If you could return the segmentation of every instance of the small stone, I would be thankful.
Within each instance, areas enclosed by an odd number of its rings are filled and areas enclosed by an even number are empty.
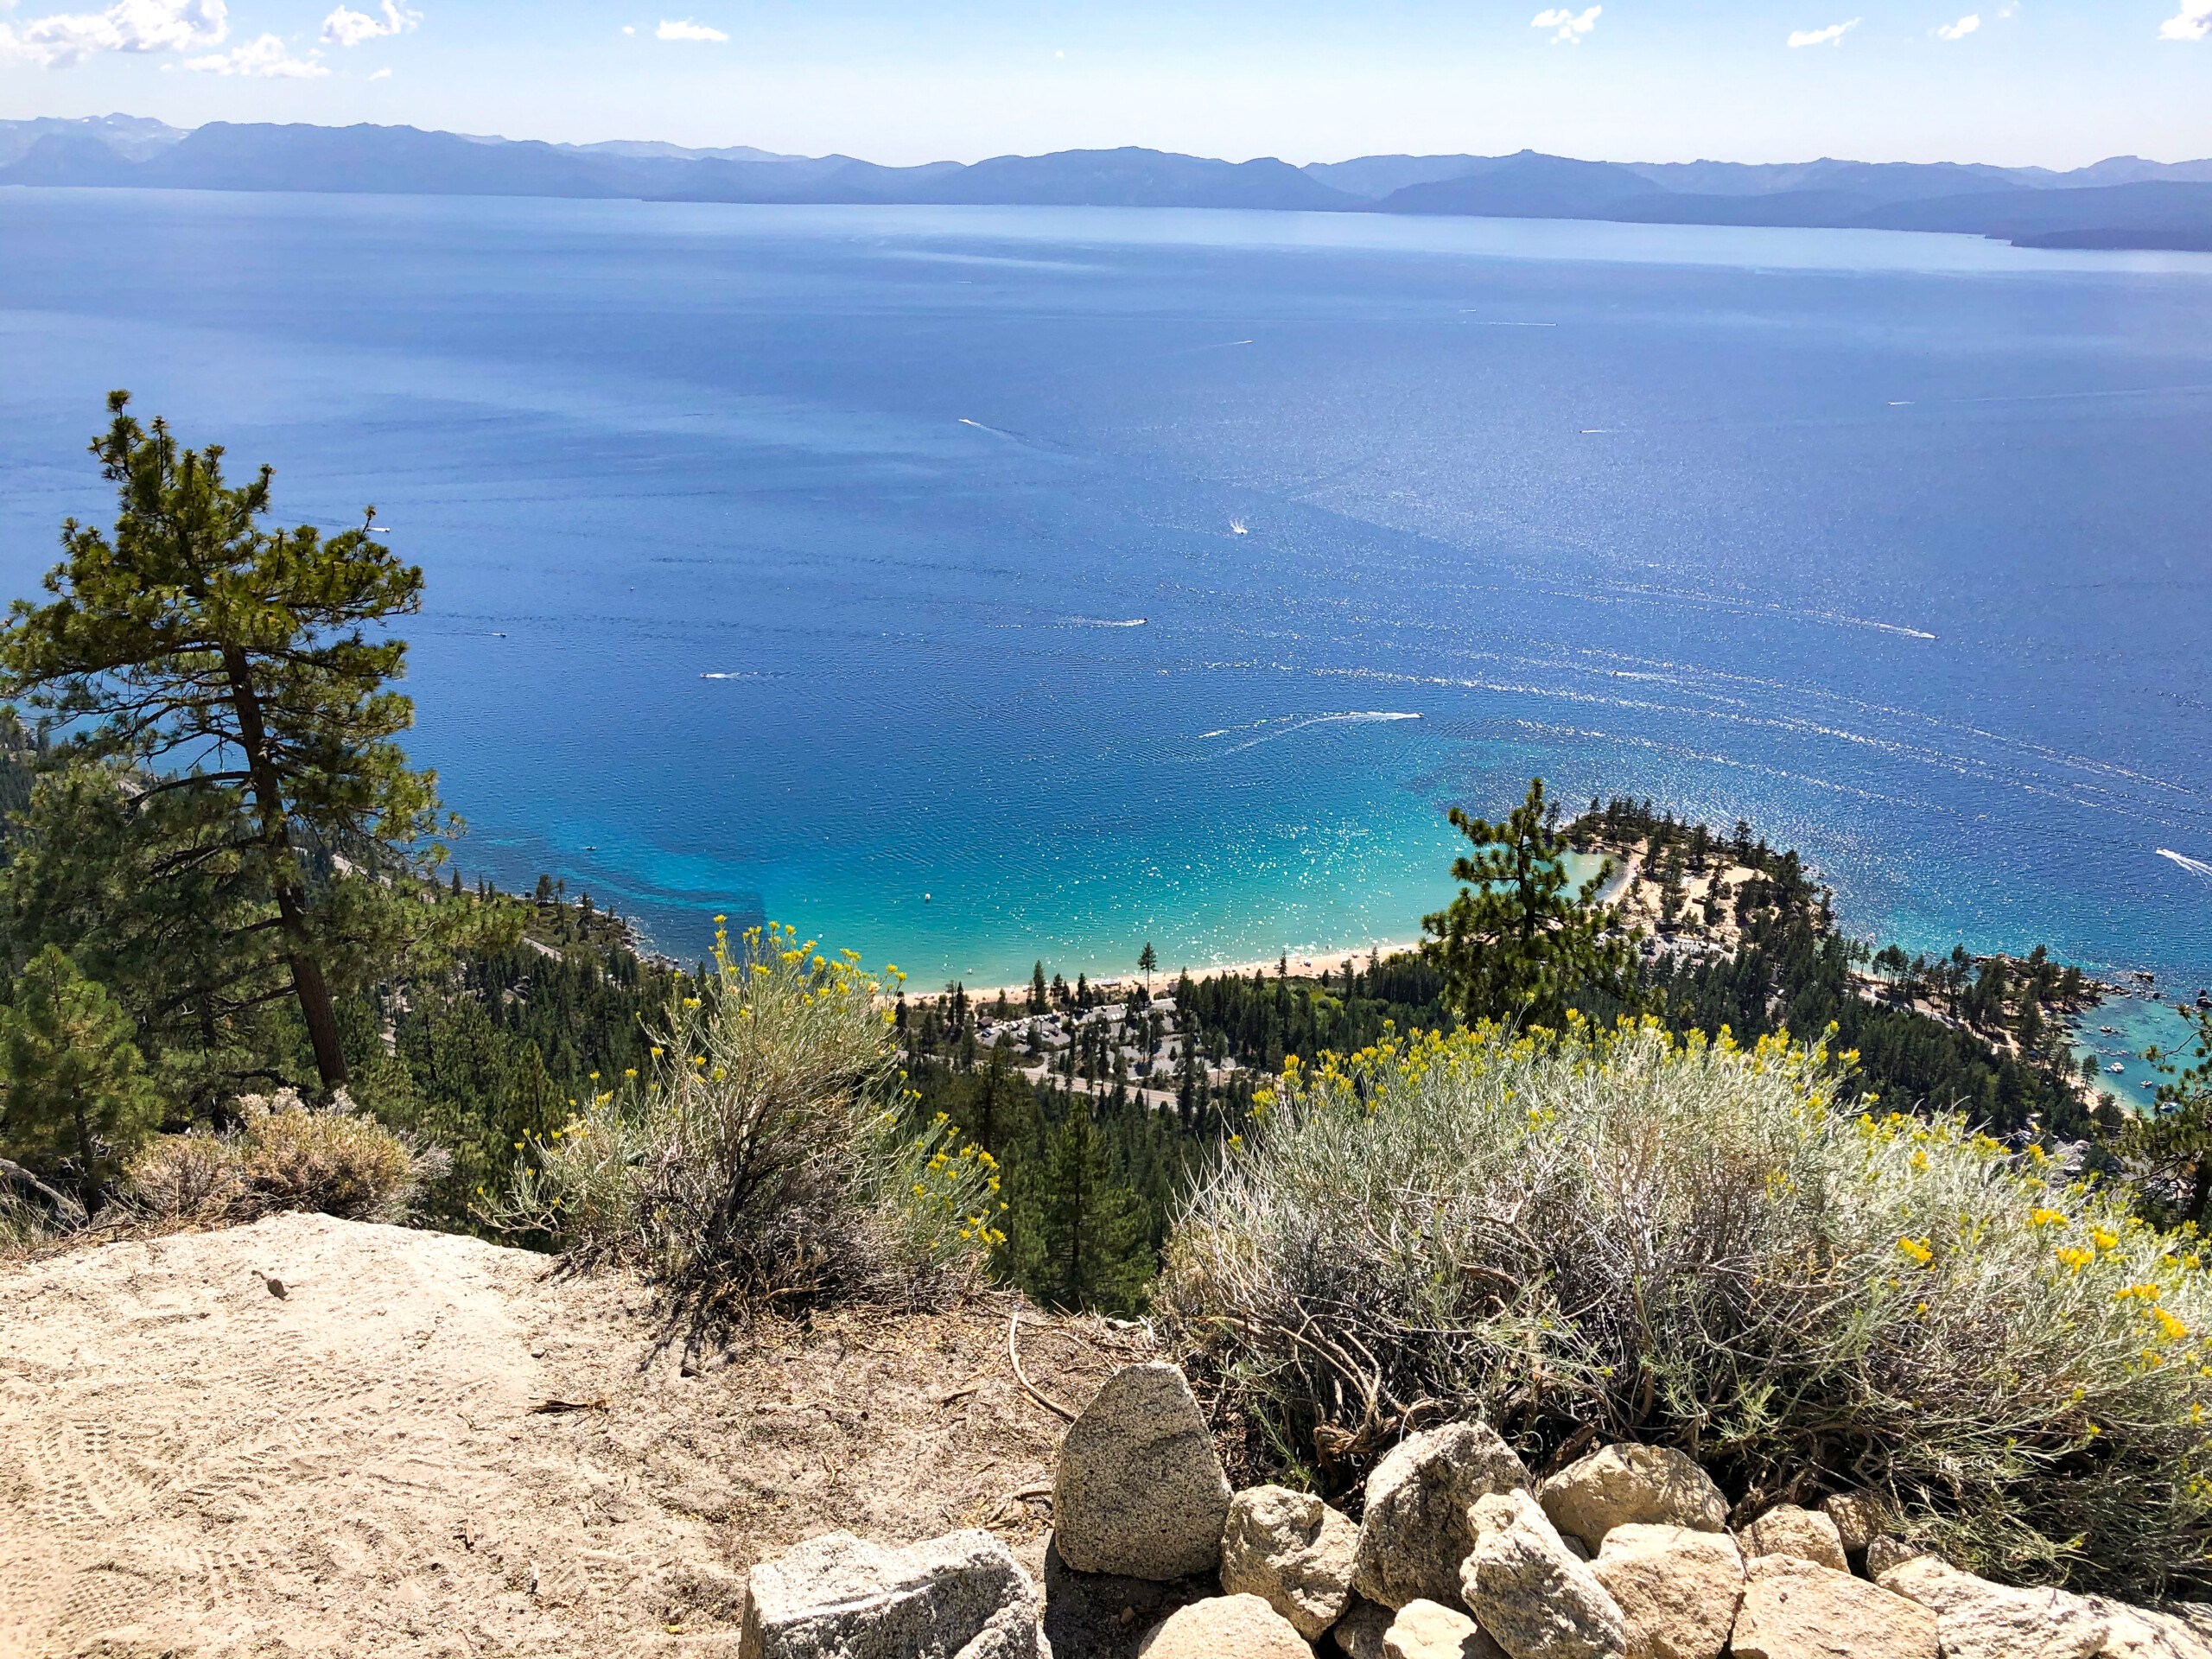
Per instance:
[[[1054,1529],[1058,1552],[1075,1570],[1169,1581],[1216,1568],[1232,1494],[1210,1433],[1181,1370],[1170,1363],[1156,1363],[1125,1368],[1109,1378],[1067,1433],[1061,1450],[1054,1493]]]
[[[1716,1532],[1726,1527],[1728,1505],[1724,1496],[1695,1460],[1675,1448],[1623,1444],[1606,1447],[1584,1457],[1541,1484],[1537,1497],[1558,1531],[1577,1536],[1592,1549],[1599,1549],[1612,1526],[1628,1523],[1662,1523]]]
[[[1611,1529],[1591,1570],[1620,1609],[1626,1631],[1628,1659],[1718,1659],[1726,1646],[1744,1591],[1745,1569],[1742,1554],[1730,1535],[1659,1524],[1626,1523]]]
[[[1511,1659],[1625,1659],[1626,1630],[1621,1611],[1591,1568],[1568,1552],[1545,1512],[1528,1492],[1516,1489],[1508,1493],[1478,1498],[1470,1515],[1478,1539],[1461,1573],[1462,1598],[1479,1624]]]
[[[1001,1541],[987,1532],[969,1529],[900,1550],[883,1548],[842,1531],[816,1537],[751,1570],[739,1649],[740,1659],[900,1659],[909,1655],[939,1654],[963,1659],[1039,1659],[1039,1604],[1033,1586]]]
[[[1383,1659],[1383,1642],[1395,1618],[1395,1610],[1354,1594],[1346,1611],[1331,1631],[1331,1639],[1346,1659]]]
[[[1847,1558],[1863,1557],[1875,1538],[1889,1535],[1890,1526],[1888,1506],[1871,1493],[1834,1494],[1824,1500],[1821,1510],[1834,1523]]]
[[[1851,1569],[1838,1524],[1827,1514],[1808,1511],[1797,1505],[1784,1503],[1766,1511],[1745,1529],[1742,1539],[1747,1554],[1753,1556],[1787,1555],[1844,1573]]]
[[[1928,1609],[1862,1580],[1789,1556],[1757,1557],[1749,1563],[1744,1599],[1736,1619],[1730,1648],[1734,1659],[1939,1659],[1936,1619]]]
[[[1924,1554],[1890,1567],[1878,1577],[1879,1585],[1936,1612],[1944,1659],[2094,1659],[2105,1644],[2110,1621],[2083,1598],[2057,1589],[2022,1589],[1998,1585],[1955,1567],[1936,1555]]]
[[[1138,1649],[1139,1659],[1312,1659],[1312,1650],[1294,1628],[1259,1596],[1239,1594],[1201,1600],[1183,1608],[1154,1630]]]
[[[1471,1504],[1486,1495],[1526,1487],[1529,1472],[1490,1425],[1462,1422],[1410,1436],[1380,1462],[1368,1478],[1353,1584],[1363,1596],[1395,1609],[1421,1598],[1454,1606],[1460,1601],[1460,1567],[1475,1543],[1468,1516]]]
[[[1467,1615],[1433,1601],[1417,1599],[1401,1609],[1385,1635],[1382,1649],[1385,1659],[1505,1659],[1501,1649]]]
[[[1349,1599],[1359,1535],[1358,1526],[1317,1497],[1266,1484],[1235,1495],[1222,1540],[1221,1587],[1227,1594],[1250,1593],[1261,1596],[1310,1640],[1318,1638],[1343,1615]]]

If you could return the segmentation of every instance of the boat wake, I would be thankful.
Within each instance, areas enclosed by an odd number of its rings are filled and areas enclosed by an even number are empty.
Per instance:
[[[1346,711],[1299,718],[1287,716],[1287,723],[1220,751],[1221,754],[1235,754],[1318,725],[1343,723],[1390,722],[1421,720],[1423,716],[1416,712],[1390,711]],[[1202,734],[1202,739],[1225,735],[1236,728]]]
[[[1146,626],[1149,619],[1142,617],[1118,620],[1074,616],[1065,619],[1066,626],[1110,628],[1128,628]]]
[[[2212,884],[2212,863],[2190,857],[2165,848],[2154,849],[2157,855],[2168,860],[2191,874]]]
[[[963,425],[1012,442],[1027,444],[1031,442],[1022,435],[992,426],[968,417],[959,417],[957,423]]]

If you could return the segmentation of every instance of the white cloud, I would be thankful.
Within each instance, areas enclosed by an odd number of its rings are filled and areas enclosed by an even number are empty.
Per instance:
[[[1954,23],[1940,27],[1934,31],[1938,38],[1947,41],[1958,41],[1978,31],[1982,24],[1979,14],[1971,14],[1961,17]],[[2207,3],[2212,3],[2212,0],[2207,0]]]
[[[67,67],[102,51],[139,54],[192,49],[219,43],[227,35],[226,0],[118,0],[102,12],[58,14],[30,21],[17,28],[0,23],[0,61],[24,62],[43,67]]]
[[[366,78],[372,82],[391,79],[394,72],[389,66],[376,71]]]
[[[1602,5],[1592,5],[1579,16],[1564,8],[1547,9],[1532,18],[1531,27],[1556,29],[1552,43],[1580,44],[1581,38],[1593,31],[1603,10]]]
[[[656,31],[657,39],[668,41],[724,42],[730,39],[727,33],[692,20],[673,21],[663,20]]]
[[[273,34],[264,34],[253,41],[227,52],[185,60],[182,67],[188,70],[219,75],[268,79],[312,79],[327,77],[331,73],[315,53],[304,59],[293,56],[283,39]]]
[[[1794,31],[1789,35],[1787,43],[1789,48],[1794,48],[1837,44],[1850,29],[1858,26],[1864,19],[1854,18],[1847,22],[1818,29]]]
[[[2159,31],[2159,38],[2176,41],[2202,41],[2212,35],[2212,0],[2181,0],[2179,10],[2175,16],[2164,22]]]
[[[321,40],[349,48],[373,39],[397,35],[419,27],[422,14],[403,8],[393,0],[382,0],[382,16],[339,5],[324,19],[321,29]]]
[[[621,31],[625,35],[634,35],[636,32],[635,27],[631,25],[623,25]]]

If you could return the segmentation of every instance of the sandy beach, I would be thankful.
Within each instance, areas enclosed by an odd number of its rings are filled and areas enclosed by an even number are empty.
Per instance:
[[[1325,970],[1333,973],[1348,959],[1363,967],[1370,953],[1384,958],[1421,948],[1419,938],[1392,941],[1376,940],[1335,947],[1291,949],[1267,959],[1225,963],[1179,963],[1165,959],[1151,977],[1154,992],[1158,993],[1186,973],[1192,980],[1233,976],[1245,978],[1256,972],[1272,975],[1286,955],[1292,975],[1310,978]],[[1072,969],[1046,963],[1048,978],[1057,972],[1071,986],[1080,973],[1096,991],[1142,981],[1145,976],[1132,969],[1079,966]],[[1002,994],[1011,999],[1026,998],[1031,987],[1026,979],[1014,985],[963,988],[971,1001],[995,1000]],[[946,994],[940,989],[915,989],[911,984],[902,992],[909,1004],[924,1004],[941,1000]]]

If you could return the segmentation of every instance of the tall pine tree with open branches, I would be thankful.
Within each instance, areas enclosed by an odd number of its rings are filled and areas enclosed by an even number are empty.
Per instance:
[[[360,955],[376,928],[378,878],[414,874],[442,854],[434,774],[410,768],[394,739],[412,723],[412,703],[389,686],[404,671],[405,644],[383,631],[391,619],[419,610],[423,577],[375,539],[372,507],[360,529],[326,537],[314,528],[268,526],[272,469],[238,486],[225,481],[220,447],[183,449],[162,421],[141,425],[121,391],[110,395],[111,425],[91,446],[120,502],[112,533],[68,520],[62,528],[63,560],[44,579],[50,601],[16,601],[0,637],[0,687],[60,722],[79,755],[123,768],[144,810],[173,792],[197,796],[224,832],[152,865],[152,880],[188,880],[212,859],[231,860],[248,874],[256,901],[229,923],[245,955],[289,977],[323,1087],[334,1090],[349,1078],[333,995],[331,963]]]

